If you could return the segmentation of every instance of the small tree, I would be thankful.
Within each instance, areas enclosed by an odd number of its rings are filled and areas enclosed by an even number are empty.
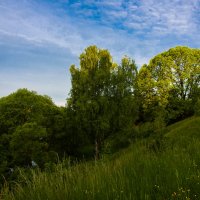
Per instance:
[[[15,164],[23,166],[31,166],[33,161],[37,163],[40,167],[46,161],[47,155],[47,149],[48,145],[46,141],[45,141],[47,136],[46,129],[38,125],[38,124],[34,122],[32,123],[27,123],[21,126],[19,126],[13,134],[10,143],[11,150],[14,160]]]

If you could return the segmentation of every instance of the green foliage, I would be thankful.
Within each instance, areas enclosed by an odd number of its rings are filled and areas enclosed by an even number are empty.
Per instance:
[[[3,176],[7,176],[9,172],[9,170],[11,159],[11,152],[9,150],[9,146],[10,136],[6,134],[2,134],[0,137],[0,173],[2,176],[0,176],[0,186],[3,181],[4,177],[1,177]]]
[[[106,50],[99,49],[95,46],[89,46],[80,57],[80,68],[76,68],[73,64],[70,69],[72,78],[72,83],[71,96],[68,100],[68,107],[72,123],[72,130],[79,134],[79,139],[82,138],[83,145],[90,146],[89,144],[95,143],[96,158],[97,158],[104,139],[113,134],[115,134],[121,131],[129,131],[134,124],[137,114],[137,107],[134,94],[135,92],[135,85],[137,70],[135,63],[127,57],[123,58],[120,66],[118,66],[112,62],[112,58],[109,52]]]
[[[80,69],[76,68],[73,64],[70,69],[72,77],[72,83],[71,96],[68,100],[68,108],[69,108],[73,123],[73,128],[76,133],[80,134],[83,139],[83,143],[89,140],[93,144],[95,140],[96,145],[100,146],[101,141],[103,140],[109,129],[110,112],[109,107],[109,95],[110,75],[113,65],[110,54],[107,50],[103,50],[99,49],[95,46],[89,46],[80,56]]]
[[[28,91],[27,89],[20,89],[6,97],[0,98],[0,171],[5,177],[7,179],[12,176],[12,172],[15,167],[20,167],[31,166],[31,161],[36,162],[41,168],[45,162],[49,161],[47,153],[48,152],[55,150],[54,146],[52,144],[51,136],[56,132],[54,131],[60,132],[59,131],[53,122],[54,120],[56,112],[59,113],[58,108],[54,104],[51,99],[47,96],[43,96],[39,95],[35,92]],[[0,177],[0,184],[4,178]],[[61,130],[61,124],[59,124]],[[52,123],[54,126],[53,128]]]
[[[127,130],[119,132],[116,134],[112,135],[105,140],[103,145],[103,149],[102,150],[103,156],[106,156],[108,154],[112,154],[117,152],[125,148],[126,148],[130,145],[135,142],[135,141],[139,136],[139,132],[138,127],[134,126],[133,128],[128,131]]]
[[[46,118],[48,117],[49,111],[54,105],[50,98],[46,96],[37,95],[37,93],[35,92],[31,92],[26,89],[19,89],[18,91],[6,97],[1,98],[0,101],[0,127],[1,133],[7,133],[9,134],[13,132],[17,127],[18,126],[22,125],[27,122],[36,121],[41,123],[39,124],[45,123]]]
[[[200,49],[191,49],[187,47],[176,47],[170,49],[167,51],[157,55],[150,61],[149,65],[144,65],[139,72],[138,81],[139,92],[142,105],[144,112],[155,109],[157,106],[167,108],[169,113],[176,111],[173,115],[169,115],[169,121],[171,122],[182,119],[192,115],[193,111],[192,107],[196,98],[199,93],[200,75]]]
[[[13,162],[17,164],[15,165],[22,166],[29,166],[33,165],[31,163],[32,161],[36,162],[39,166],[43,166],[41,165],[44,164],[47,159],[48,158],[44,158],[47,156],[47,151],[48,145],[46,141],[47,135],[46,129],[40,126],[38,126],[38,124],[34,122],[31,123],[26,123],[22,126],[19,126],[13,134],[10,142],[10,146],[13,157]]]
[[[200,50],[186,47],[175,47],[154,57],[148,65],[143,65],[138,74],[135,61],[125,56],[119,65],[113,62],[108,50],[100,49],[95,46],[89,46],[80,56],[80,68],[76,68],[73,64],[70,68],[72,87],[66,107],[57,107],[48,96],[43,96],[25,89],[21,89],[7,96],[0,99],[0,175],[0,183],[12,180],[18,180],[13,190],[9,192],[10,185],[6,185],[0,194],[0,199],[146,199],[200,199],[199,177],[200,173],[199,169],[200,125],[199,117],[194,117],[166,127],[167,124],[171,124],[194,114],[200,116]],[[71,167],[70,160],[89,159],[93,158],[95,153],[95,161],[81,164]],[[112,157],[105,154],[112,154],[128,146],[133,143],[132,147],[120,153],[119,152]],[[63,157],[68,159],[59,164],[59,159]],[[103,159],[99,161],[100,153],[104,153]],[[111,161],[105,159],[109,157]]]
[[[195,105],[195,109],[194,107],[195,111],[195,115],[200,116],[200,99],[198,99]]]
[[[138,108],[137,103],[136,88],[137,68],[135,62],[129,58],[128,57],[124,57],[121,62],[121,65],[117,67],[112,75],[112,80],[111,78],[112,84],[111,92],[112,100],[112,113],[113,111],[112,119],[112,123],[111,130],[115,135],[115,133],[126,132],[130,132],[133,128],[135,122],[138,116]]]

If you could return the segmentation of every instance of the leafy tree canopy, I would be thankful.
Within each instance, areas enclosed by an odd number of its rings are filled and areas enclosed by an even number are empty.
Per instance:
[[[167,51],[160,54],[151,59],[149,65],[144,65],[140,70],[138,78],[138,85],[140,92],[142,103],[143,108],[147,110],[153,108],[151,107],[157,105],[165,108],[169,103],[171,97],[176,98],[178,102],[183,101],[192,100],[197,93],[199,89],[200,83],[200,50],[191,48],[178,46],[179,47],[172,48]]]
[[[19,89],[19,90],[13,93],[6,97],[1,98],[0,101],[0,135],[4,133],[11,133],[15,130],[17,126],[22,125],[27,122],[34,121],[38,121],[39,123],[43,123],[49,115],[50,110],[55,106],[51,99],[47,96],[38,95],[37,93],[32,91],[33,92],[26,90],[28,89]]]

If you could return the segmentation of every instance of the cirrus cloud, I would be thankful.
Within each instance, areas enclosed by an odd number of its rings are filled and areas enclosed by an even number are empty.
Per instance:
[[[120,62],[122,55],[127,55],[135,59],[138,67],[147,62],[152,56],[173,46],[180,45],[185,45],[193,47],[199,47],[200,43],[200,38],[199,34],[200,28],[200,0],[174,0],[170,1],[164,0],[159,1],[153,0],[135,0],[131,1],[119,0],[86,0],[82,1],[56,0],[52,1],[48,0],[41,1],[37,0],[7,0],[5,1],[0,1],[0,53],[0,88],[0,96],[4,96],[20,87],[26,87],[51,96],[57,104],[64,104],[68,93],[70,89],[70,76],[68,68],[73,63],[78,64],[78,57],[85,47],[95,44],[101,48],[109,49],[115,61]]]

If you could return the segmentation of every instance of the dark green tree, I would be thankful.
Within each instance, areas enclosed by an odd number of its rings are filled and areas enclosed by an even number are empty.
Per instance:
[[[12,134],[18,126],[25,124],[27,122],[31,122],[35,121],[39,123],[40,124],[44,124],[48,121],[49,115],[51,111],[55,106],[51,99],[47,96],[38,95],[37,93],[32,91],[28,91],[27,89],[19,89],[18,91],[0,99],[0,135],[4,133],[8,134]]]
[[[71,110],[72,114],[74,116],[74,122],[77,127],[77,134],[80,134],[83,140],[88,140],[95,144],[95,156],[97,160],[99,157],[99,152],[103,141],[109,131],[110,122],[109,93],[110,83],[110,79],[113,68],[113,64],[112,59],[110,53],[106,50],[99,49],[95,46],[91,46],[86,48],[84,53],[80,54],[80,68],[76,68],[73,64],[70,69],[72,78],[72,83],[71,96],[68,100],[68,106]]]
[[[13,162],[18,166],[25,166],[23,167],[35,165],[34,164],[34,163],[40,166],[44,165],[45,161],[47,161],[48,153],[47,155],[48,145],[46,141],[47,135],[46,129],[40,126],[35,122],[29,122],[31,123],[26,123],[22,126],[18,126],[16,130],[12,135],[10,143],[11,151],[13,158]]]
[[[20,166],[28,164],[30,165],[30,159],[34,158],[35,160],[36,151],[33,157],[33,153],[27,154],[28,158],[24,155],[20,155],[21,150],[25,152],[25,149],[31,148],[37,149],[37,144],[34,137],[41,138],[40,144],[44,143],[44,147],[48,147],[47,142],[50,143],[50,137],[53,133],[52,123],[54,116],[54,112],[57,108],[49,97],[47,96],[38,95],[36,92],[29,91],[26,89],[19,89],[19,90],[7,96],[0,99],[0,170],[5,172],[14,167],[15,166]],[[37,157],[45,158],[46,154],[46,149],[44,152],[39,148],[44,157],[41,155]],[[45,140],[43,136],[39,137],[43,130],[45,130]],[[39,165],[43,162],[37,161]],[[18,141],[20,145],[17,147]],[[23,144],[23,139],[26,140]],[[32,138],[34,140],[31,142]],[[50,151],[50,149],[47,150]]]
[[[81,54],[80,59],[80,68],[76,68],[73,64],[70,69],[72,78],[72,83],[71,96],[68,100],[68,107],[74,126],[73,130],[75,131],[77,136],[80,140],[80,144],[85,142],[94,143],[95,151],[95,158],[98,159],[100,150],[104,140],[109,136],[118,132],[127,130],[132,127],[133,127],[136,116],[135,90],[135,82],[137,74],[137,69],[135,63],[127,57],[123,58],[120,66],[112,62],[112,58],[110,54],[107,50],[99,49],[95,46],[91,46],[86,48],[84,53]]]
[[[127,57],[124,57],[121,62],[121,65],[120,65],[116,67],[114,72],[112,75],[112,85],[111,89],[113,110],[112,123],[113,132],[115,133],[123,131],[131,130],[133,127],[134,123],[137,118],[138,112],[137,114],[138,109],[137,102],[137,89],[136,85],[137,73],[137,67],[134,61]]]

